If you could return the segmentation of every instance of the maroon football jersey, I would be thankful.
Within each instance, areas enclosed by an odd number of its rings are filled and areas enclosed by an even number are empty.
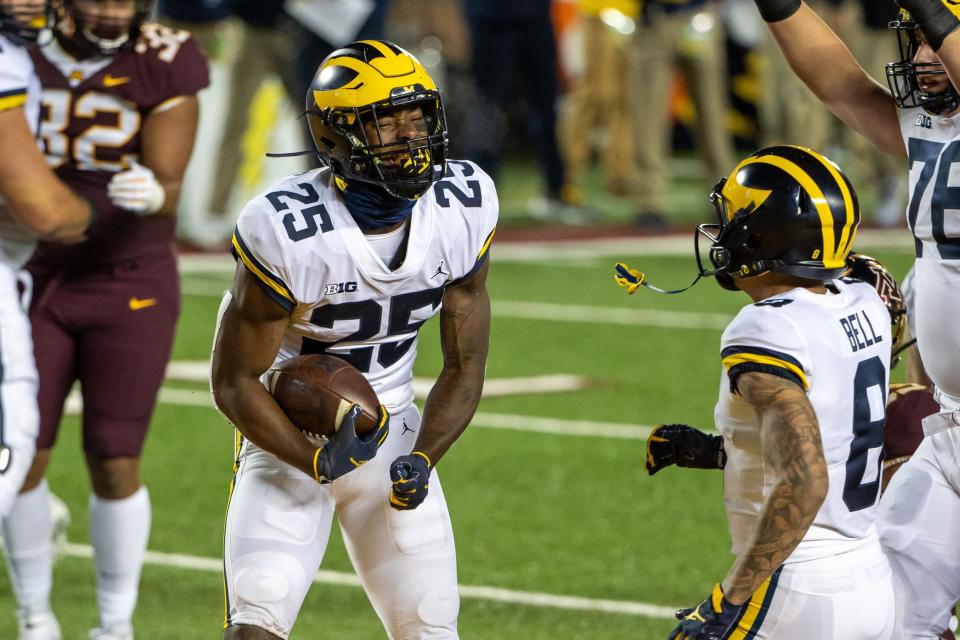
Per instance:
[[[41,242],[30,266],[41,268],[54,268],[78,264],[107,264],[163,253],[169,254],[175,234],[175,219],[168,217],[142,217],[112,205],[107,194],[107,186],[114,174],[128,168],[133,161],[139,161],[141,150],[141,125],[154,109],[177,97],[193,95],[210,83],[206,58],[188,32],[150,23],[143,26],[141,36],[135,45],[112,58],[76,61],[55,41],[43,47],[34,47],[31,53],[42,88],[42,100],[40,134],[47,160],[65,182],[93,203],[98,214],[85,242],[71,246]]]

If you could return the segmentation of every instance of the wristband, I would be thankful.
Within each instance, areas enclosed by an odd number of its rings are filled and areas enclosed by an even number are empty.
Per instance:
[[[756,0],[759,11],[764,21],[770,23],[782,21],[794,15],[800,8],[801,4],[801,0]]]
[[[901,0],[897,3],[909,13],[918,26],[934,52],[938,51],[941,47],[945,38],[960,26],[960,19],[940,0]]]

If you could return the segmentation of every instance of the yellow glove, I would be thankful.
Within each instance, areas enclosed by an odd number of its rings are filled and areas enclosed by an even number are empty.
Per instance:
[[[635,269],[633,269],[624,263],[618,262],[615,266],[616,271],[615,276],[615,280],[618,285],[627,288],[628,294],[633,294],[643,283],[645,279],[645,274]]]

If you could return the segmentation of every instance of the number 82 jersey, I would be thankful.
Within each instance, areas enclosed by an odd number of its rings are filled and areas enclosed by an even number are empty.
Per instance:
[[[448,161],[447,174],[417,201],[410,216],[405,258],[393,271],[379,258],[343,204],[329,168],[283,178],[242,210],[232,242],[234,255],[259,282],[268,295],[292,314],[275,361],[301,354],[326,352],[348,360],[368,378],[383,404],[396,413],[413,402],[412,372],[418,332],[423,324],[440,311],[444,290],[472,276],[487,260],[498,217],[498,201],[492,180],[472,162]]]

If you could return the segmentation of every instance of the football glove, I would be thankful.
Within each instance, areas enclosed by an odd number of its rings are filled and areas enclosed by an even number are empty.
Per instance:
[[[618,285],[626,288],[628,294],[633,294],[643,283],[645,278],[645,274],[635,269],[631,268],[624,263],[618,262],[615,266],[615,280]]]
[[[115,206],[141,216],[152,215],[161,209],[165,203],[166,195],[163,187],[156,178],[155,174],[148,168],[135,162],[127,170],[114,174],[108,185],[108,197]]]
[[[651,476],[672,464],[689,468],[718,469],[724,468],[726,460],[722,436],[710,435],[690,426],[682,424],[667,424],[656,427],[647,440],[645,468]]]
[[[313,466],[315,479],[322,484],[327,484],[373,459],[389,433],[389,415],[381,405],[381,420],[378,428],[361,438],[356,435],[355,424],[361,412],[360,406],[355,404],[346,414],[334,435],[321,447],[315,453]]]
[[[415,451],[411,454],[398,457],[391,465],[390,472],[392,487],[389,503],[395,510],[411,510],[416,508],[426,499],[428,492],[431,463],[428,457],[422,452]]]
[[[746,605],[733,605],[724,598],[722,588],[716,583],[710,596],[697,607],[678,610],[674,615],[680,622],[668,636],[668,640],[720,640],[728,637],[728,633],[736,626]]]

